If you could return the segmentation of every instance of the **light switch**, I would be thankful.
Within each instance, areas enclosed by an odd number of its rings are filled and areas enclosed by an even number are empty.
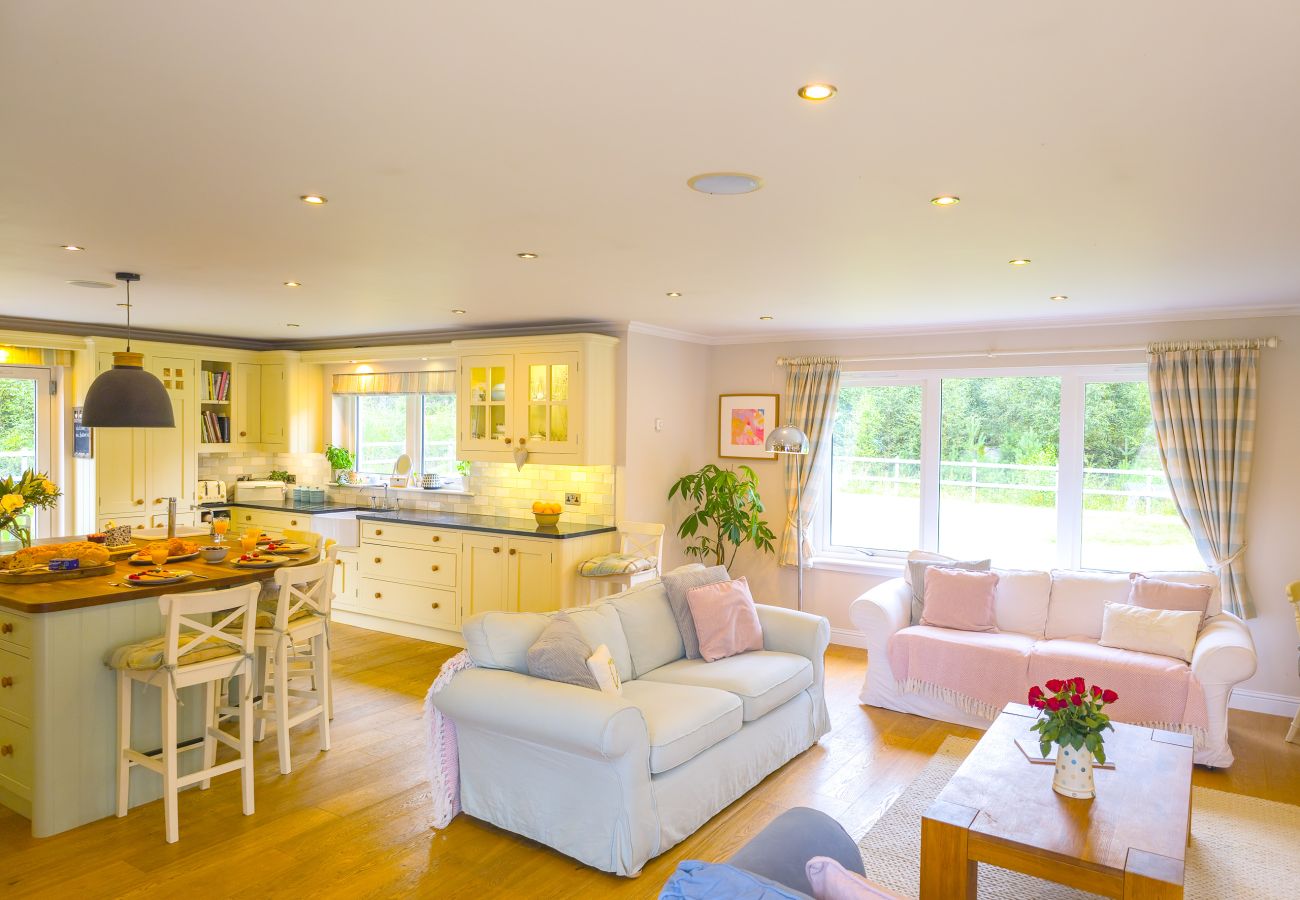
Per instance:
[[[664,426],[664,422],[663,418],[655,418],[654,423],[654,428],[655,432],[662,432]]]

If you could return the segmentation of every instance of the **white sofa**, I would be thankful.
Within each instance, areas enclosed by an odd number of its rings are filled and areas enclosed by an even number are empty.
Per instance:
[[[1029,688],[1030,656],[1049,641],[1058,658],[1063,648],[1068,657],[1071,642],[1096,645],[1100,635],[1105,602],[1127,602],[1129,584],[1128,575],[1107,573],[1019,571],[994,569],[1000,576],[995,598],[998,631],[987,636],[964,631],[960,634],[998,642],[1001,646],[1021,635],[1027,675],[1022,693],[1004,700],[1023,702]],[[912,585],[898,577],[867,591],[851,605],[851,620],[866,638],[868,668],[860,699],[865,704],[983,729],[991,723],[989,711],[968,703],[959,705],[929,694],[907,692],[895,680],[887,653],[892,637],[906,629],[941,640],[948,629],[929,629],[914,622]],[[1257,661],[1251,634],[1241,619],[1220,609],[1217,577],[1207,573],[1165,573],[1151,576],[1215,586],[1209,616],[1197,639],[1189,669],[1205,691],[1207,732],[1196,737],[1195,763],[1226,768],[1234,759],[1227,738],[1228,703],[1233,686],[1255,674]],[[1084,651],[1075,667],[1057,676],[1083,675],[1087,680],[1105,683],[1107,673]]]
[[[622,697],[527,675],[526,654],[549,620],[547,614],[487,612],[467,620],[462,630],[475,668],[462,671],[432,701],[455,724],[458,737],[462,808],[469,814],[552,847],[588,865],[625,876],[637,875],[647,860],[666,851],[828,731],[823,662],[830,626],[824,617],[758,604],[765,649],[711,662],[688,659],[662,583],[657,578],[587,608],[568,611],[589,645],[608,645],[623,682]]]

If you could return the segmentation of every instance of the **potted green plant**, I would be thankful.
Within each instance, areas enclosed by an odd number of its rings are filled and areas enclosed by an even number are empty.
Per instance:
[[[757,475],[750,467],[741,464],[736,471],[709,464],[697,471],[681,477],[671,487],[668,496],[670,500],[679,495],[688,502],[694,502],[695,508],[678,527],[679,537],[693,541],[684,548],[686,555],[705,558],[711,557],[716,565],[731,565],[740,547],[751,542],[759,552],[774,552],[774,534],[765,519],[761,518],[764,508],[758,489]]]
[[[1104,765],[1106,761],[1103,733],[1106,729],[1114,730],[1109,718],[1102,710],[1119,698],[1116,692],[1096,685],[1088,686],[1082,677],[1046,680],[1046,689],[1035,684],[1028,692],[1028,704],[1039,711],[1039,717],[1030,728],[1039,734],[1041,755],[1046,759],[1054,743],[1057,748],[1053,789],[1062,795],[1078,799],[1095,798],[1094,763]]]
[[[331,444],[327,444],[324,452],[332,471],[332,480],[338,483],[346,483],[341,475],[352,470],[355,465],[355,454],[346,448]]]

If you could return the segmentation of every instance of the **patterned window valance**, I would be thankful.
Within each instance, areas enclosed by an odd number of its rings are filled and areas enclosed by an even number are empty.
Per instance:
[[[52,366],[68,366],[72,364],[71,352],[66,350],[47,349],[0,344],[0,364],[17,365]]]
[[[382,372],[358,374],[334,374],[332,380],[332,393],[337,394],[353,395],[362,394],[450,394],[455,392],[455,373],[451,371],[424,371],[420,372]]]

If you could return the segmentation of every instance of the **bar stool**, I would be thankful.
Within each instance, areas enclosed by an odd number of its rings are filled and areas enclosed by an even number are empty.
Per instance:
[[[178,790],[196,782],[206,791],[213,776],[241,769],[244,815],[254,813],[253,730],[243,725],[252,713],[252,666],[258,585],[251,584],[222,590],[159,596],[159,607],[166,623],[164,636],[119,647],[110,653],[106,663],[117,672],[118,740],[116,816],[128,814],[130,767],[141,766],[162,775],[166,842],[178,841]],[[203,768],[183,776],[178,776],[178,689],[199,684],[204,685],[204,741],[183,750],[203,749]],[[154,684],[161,689],[161,752],[156,758],[131,748],[132,712],[132,683]],[[241,724],[237,739],[219,728],[217,690],[223,681],[241,673],[243,688],[238,699]],[[220,741],[239,752],[238,758],[216,765],[216,742]],[[205,615],[216,621],[211,625],[194,617]]]
[[[605,585],[613,585],[616,592],[659,576],[662,568],[662,549],[665,526],[660,523],[645,523],[627,522],[617,525],[620,542],[619,551],[586,560],[579,565],[578,574],[588,582],[589,603],[595,603]]]
[[[311,564],[278,569],[273,577],[280,591],[271,610],[262,602],[253,641],[258,660],[257,671],[261,672],[261,699],[253,707],[254,729],[260,736],[268,720],[276,724],[280,774],[292,774],[289,729],[318,717],[321,751],[330,750],[329,718],[332,709],[328,625],[333,590],[335,546],[331,546],[324,560]],[[289,698],[306,699],[310,705],[297,713],[290,713]],[[291,679],[311,677],[311,689],[289,688]]]

